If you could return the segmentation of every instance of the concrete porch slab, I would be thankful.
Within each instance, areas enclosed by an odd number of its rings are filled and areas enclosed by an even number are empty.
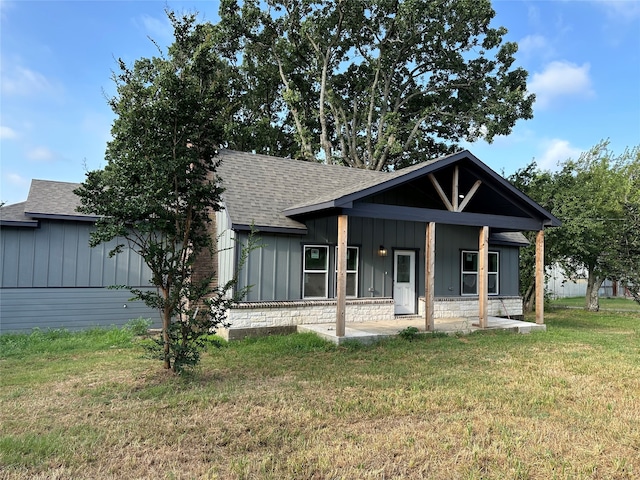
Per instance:
[[[312,332],[324,339],[339,345],[346,341],[356,341],[367,344],[386,338],[396,336],[398,332],[408,327],[416,327],[421,332],[425,332],[424,318],[415,316],[401,317],[385,321],[353,323],[346,323],[345,334],[342,338],[336,335],[334,323],[297,325],[297,332]],[[443,332],[449,334],[467,334],[479,330],[478,322],[477,318],[448,318],[435,320],[435,332]],[[508,330],[518,333],[524,334],[536,331],[546,331],[546,325],[540,325],[533,323],[496,317],[489,317],[487,330]]]

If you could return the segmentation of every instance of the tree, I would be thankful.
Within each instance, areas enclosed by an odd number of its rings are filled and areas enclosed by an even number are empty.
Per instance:
[[[584,153],[576,161],[570,160],[564,162],[562,170],[556,174],[556,183],[555,204],[553,212],[564,224],[561,228],[551,230],[548,236],[551,248],[558,256],[560,264],[571,277],[583,270],[587,271],[586,309],[590,311],[597,311],[599,307],[598,291],[604,279],[618,277],[616,257],[620,254],[618,249],[624,218],[623,201],[628,184],[628,179],[625,174],[631,158],[629,149],[617,157],[609,148],[606,140]]]
[[[630,160],[623,168],[621,174],[621,178],[626,181],[623,195],[621,199],[623,219],[619,228],[620,232],[615,247],[615,255],[611,256],[609,268],[613,273],[612,279],[620,280],[631,294],[636,302],[640,303],[640,147],[636,147],[623,155]]]
[[[218,287],[212,285],[212,275],[197,279],[192,275],[195,261],[199,254],[214,247],[208,230],[211,213],[220,209],[221,186],[214,176],[217,165],[216,150],[222,139],[228,108],[225,65],[214,52],[211,35],[206,27],[195,24],[195,15],[177,16],[168,10],[168,16],[173,25],[175,40],[165,55],[137,60],[131,68],[118,59],[118,70],[113,77],[118,93],[108,101],[117,117],[112,125],[112,140],[107,143],[105,169],[87,172],[85,181],[75,192],[82,200],[78,211],[100,216],[90,239],[91,247],[115,238],[123,240],[109,254],[114,255],[122,251],[125,243],[140,255],[152,272],[151,282],[158,291],[131,289],[134,297],[161,311],[162,321],[161,355],[165,368],[177,371],[199,360],[199,347],[213,330],[223,324],[225,310],[243,296],[245,291],[232,292],[234,281]]]
[[[237,62],[247,84],[271,85],[270,95],[261,98],[269,120],[295,133],[298,150],[293,155],[308,160],[318,160],[377,170],[401,167],[454,151],[458,142],[484,138],[490,142],[495,136],[509,134],[517,119],[531,119],[534,96],[526,92],[527,71],[512,67],[517,44],[502,41],[507,29],[490,27],[494,13],[489,0],[322,0],[269,0],[266,5],[258,0],[221,0],[220,22],[216,27],[223,42],[219,45],[223,55]]]
[[[594,311],[599,309],[598,290],[605,279],[620,279],[631,285],[640,285],[640,233],[640,220],[637,213],[640,209],[640,151],[637,147],[616,156],[609,148],[608,141],[602,141],[575,160],[569,159],[561,164],[561,170],[555,173],[539,171],[534,163],[510,176],[511,182],[551,212],[563,222],[562,227],[550,229],[547,235],[545,259],[550,263],[559,263],[571,279],[576,278],[586,271],[587,275],[586,310]],[[522,255],[523,278],[525,301],[531,290],[533,266],[531,259],[532,253],[523,248]]]

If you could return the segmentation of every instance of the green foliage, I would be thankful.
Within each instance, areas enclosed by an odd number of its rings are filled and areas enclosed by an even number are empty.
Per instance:
[[[619,279],[636,286],[640,283],[640,214],[640,173],[640,147],[628,149],[618,155],[610,150],[607,141],[602,141],[577,159],[569,159],[561,164],[561,170],[555,173],[539,171],[534,163],[519,171],[509,179],[512,183],[550,211],[562,221],[562,227],[547,230],[545,245],[545,257],[547,264],[559,262],[571,279],[585,269],[588,273],[586,307],[591,310],[599,309],[597,292],[604,278]],[[531,292],[533,279],[533,249],[522,249],[523,284],[525,292]]]
[[[218,164],[217,149],[221,143],[230,106],[227,96],[229,87],[227,63],[218,58],[210,26],[196,24],[194,15],[177,16],[169,10],[167,14],[173,26],[175,40],[166,53],[161,52],[159,57],[138,59],[130,68],[121,59],[113,78],[118,93],[108,101],[116,117],[112,127],[112,140],[108,143],[105,156],[107,163],[104,169],[88,172],[85,181],[75,192],[82,200],[78,211],[99,217],[90,240],[91,247],[118,238],[118,243],[109,255],[119,254],[126,245],[141,256],[151,270],[153,290],[130,288],[135,298],[160,311],[163,319],[162,356],[165,367],[178,371],[184,366],[198,363],[202,339],[224,324],[225,310],[244,295],[246,289],[232,293],[235,281],[213,288],[214,275],[195,275],[198,257],[214,250],[209,227],[212,214],[221,209],[220,196],[223,190],[215,173]]]
[[[508,134],[518,119],[531,118],[534,97],[526,92],[527,71],[512,67],[517,44],[503,41],[507,29],[489,25],[495,14],[489,0],[396,1],[378,0],[342,1],[272,1],[267,7],[259,0],[222,0],[220,6],[220,23],[215,26],[222,55],[238,64],[235,75],[246,86],[241,100],[243,117],[261,126],[255,137],[262,138],[269,126],[277,127],[291,140],[268,144],[269,151],[311,160],[319,158],[356,167],[378,170],[403,166],[454,151],[458,143],[483,138],[490,142],[495,136]]]
[[[140,317],[139,318],[130,320],[131,321],[127,322],[124,328],[130,331],[133,335],[138,336],[142,336],[147,334],[150,327],[153,323],[151,319],[147,319]]]
[[[412,341],[416,339],[416,338],[419,334],[419,329],[413,326],[409,326],[404,329],[399,331],[398,333],[399,337],[403,338],[405,340]]]

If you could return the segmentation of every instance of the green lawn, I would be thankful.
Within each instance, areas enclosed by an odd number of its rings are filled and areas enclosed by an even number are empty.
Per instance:
[[[601,310],[611,310],[624,311],[628,310],[640,312],[640,304],[630,299],[624,298],[601,298],[599,300]],[[561,298],[551,301],[551,305],[554,307],[567,308],[585,308],[585,297],[570,297],[568,298]]]
[[[428,478],[439,479],[543,479],[640,478],[640,315],[634,312],[600,312],[595,314],[565,309],[547,313],[548,332],[525,335],[495,332],[446,337],[420,337],[413,341],[396,339],[369,346],[349,345],[337,347],[308,334],[257,339],[234,343],[205,355],[200,368],[179,378],[161,370],[161,363],[144,358],[128,332],[117,331],[0,336],[0,478],[87,478],[354,479]]]

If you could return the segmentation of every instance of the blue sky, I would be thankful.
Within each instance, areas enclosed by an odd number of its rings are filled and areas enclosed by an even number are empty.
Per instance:
[[[147,37],[152,37],[163,47],[171,42],[171,30],[164,13],[165,6],[181,11],[199,11],[203,19],[216,21],[218,2],[174,1],[58,1],[0,0],[0,200],[13,204],[26,199],[30,182],[33,178],[75,182],[83,182],[85,171],[104,167],[103,155],[114,117],[104,99],[114,93],[111,72],[118,56],[129,63],[143,56],[153,56],[157,51]],[[496,0],[493,5],[497,13],[493,26],[504,25],[509,31],[506,39],[518,42],[517,65],[529,70],[529,90],[537,94],[533,120],[519,122],[510,136],[497,138],[492,145],[480,142],[465,146],[496,171],[508,175],[535,159],[541,167],[553,169],[558,162],[577,155],[604,139],[609,139],[615,153],[640,143],[640,0],[558,1]]]

